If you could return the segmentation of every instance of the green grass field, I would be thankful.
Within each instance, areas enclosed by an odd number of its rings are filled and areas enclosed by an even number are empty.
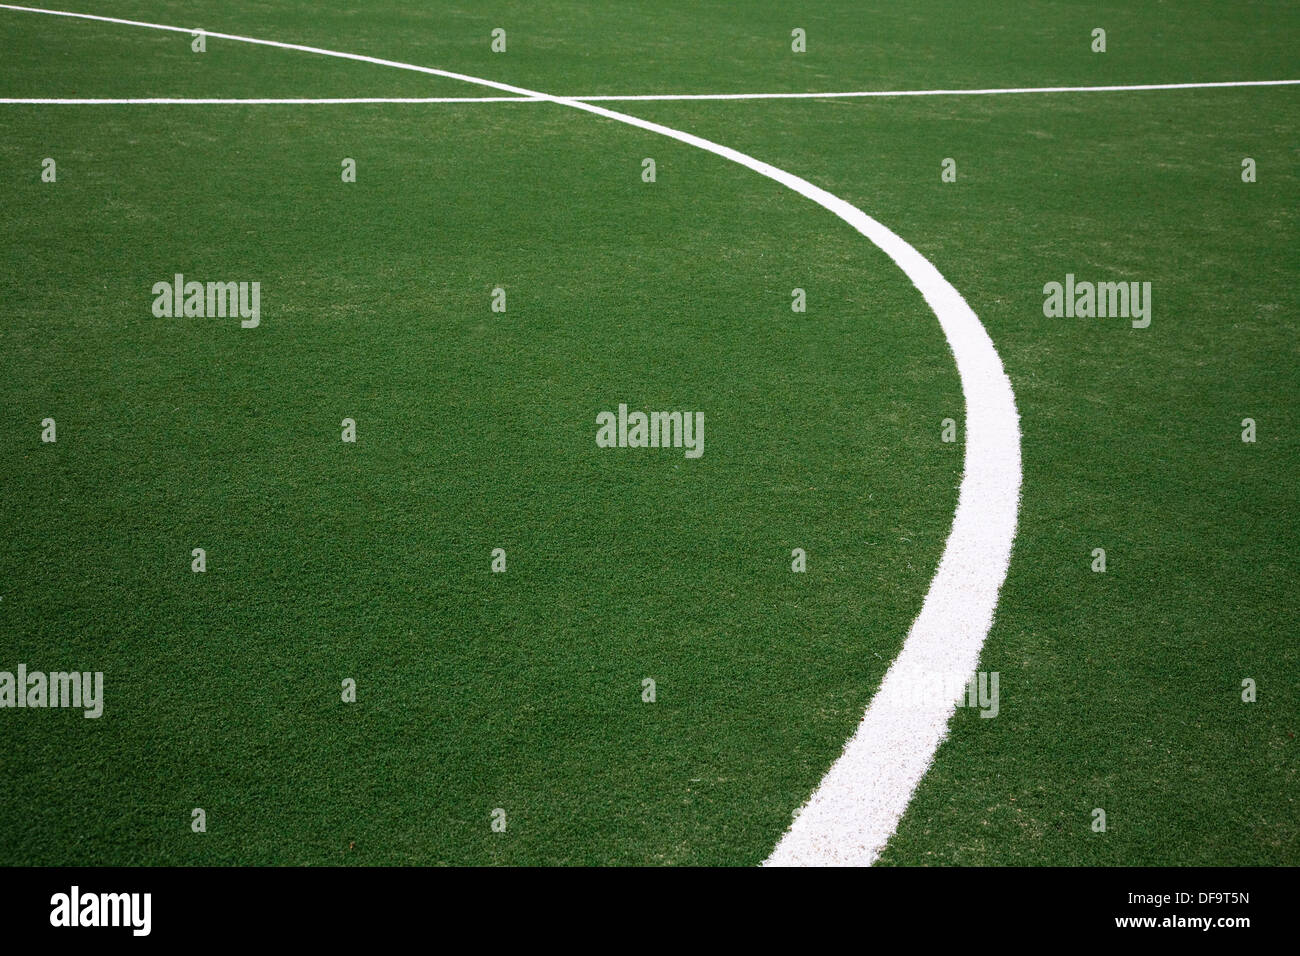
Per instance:
[[[963,390],[948,342],[923,296],[877,246],[792,191],[698,148],[552,103],[283,105],[0,105],[0,485],[0,669],[103,671],[104,714],[0,708],[0,864],[760,864],[851,736],[918,614],[954,520],[964,446],[940,441],[943,419],[964,420]],[[961,292],[990,334],[1017,396],[1024,467],[1018,536],[980,667],[1002,675],[998,718],[962,707],[880,860],[887,864],[1300,864],[1298,545],[1300,87],[602,104],[738,149],[839,195],[908,240]],[[1295,79],[1300,7],[1290,3],[823,3],[805,11],[777,3],[466,3],[78,2],[71,10],[357,52],[566,95],[940,89]],[[436,76],[213,38],[196,54],[186,34],[0,9],[0,97],[463,97],[495,92]],[[706,450],[597,448],[595,414],[618,407],[703,410]],[[1045,317],[1043,285],[1066,277],[1152,283],[1152,320]],[[155,317],[152,285],[186,279],[261,282],[261,320]],[[807,573],[791,573],[791,549],[807,550]],[[1107,29],[1107,52],[1089,50],[1093,27]],[[807,29],[807,53],[790,51],[794,27]],[[489,49],[494,27],[508,30],[506,53]]]

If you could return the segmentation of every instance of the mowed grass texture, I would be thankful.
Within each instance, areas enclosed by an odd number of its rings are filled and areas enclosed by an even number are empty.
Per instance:
[[[509,106],[491,111],[233,109],[61,113],[56,135],[36,108],[7,112],[5,167],[16,172],[27,155],[65,155],[55,193],[31,175],[13,185],[8,275],[6,481],[24,503],[6,511],[6,647],[14,659],[104,670],[107,702],[98,723],[67,712],[16,712],[7,733],[4,857],[29,862],[758,862],[851,730],[915,614],[948,530],[961,449],[934,441],[940,418],[960,413],[961,399],[941,335],[920,298],[877,250],[769,183],[704,154],[559,109]],[[192,277],[261,279],[263,324],[153,318],[151,284],[179,270]],[[705,411],[705,453],[597,449],[594,415],[618,405]],[[26,440],[46,415],[59,421],[57,445]],[[791,548],[807,549],[813,571],[790,574]],[[809,289],[812,313],[791,313],[793,287]],[[357,158],[358,183],[339,181],[342,155]],[[508,573],[489,574],[491,548],[506,548]],[[344,416],[359,423],[355,448],[339,441]],[[358,680],[357,704],[339,702],[342,678]],[[209,571],[190,573],[191,548],[207,549]],[[645,154],[658,157],[658,182],[640,181]],[[208,812],[208,833],[190,833],[191,808]],[[491,289],[506,288],[507,313],[490,312]],[[488,827],[494,807],[509,814],[505,835]],[[657,702],[641,702],[643,678],[657,681]]]
[[[106,714],[2,710],[0,860],[9,863],[758,863],[840,750],[919,610],[955,508],[962,447],[939,442],[940,420],[963,417],[957,373],[932,313],[883,254],[821,209],[737,166],[650,134],[545,104],[288,107],[0,107],[4,211],[0,596],[0,668],[103,670]],[[979,313],[1005,361],[1023,416],[1025,479],[1020,535],[982,667],[1002,674],[999,717],[963,710],[883,860],[890,863],[1295,863],[1300,854],[1295,801],[1296,98],[1288,88],[982,99],[625,105],[628,111],[732,145],[828,188],[899,232],[940,268]],[[1286,78],[1296,13],[1273,5],[1081,12],[1063,3],[969,12],[830,5],[808,21],[771,4],[738,15],[727,5],[325,7],[140,3],[80,9],[368,53],[565,93],[838,89]],[[487,95],[435,77],[212,40],[194,55],[187,37],[1,11],[0,96]],[[595,413],[618,405],[705,412],[705,456],[595,447]],[[180,270],[189,278],[261,281],[263,321],[153,318],[150,286]],[[1154,322],[1043,318],[1041,287],[1066,276],[1153,282]],[[1108,27],[1110,53],[1088,53],[1091,27]],[[809,29],[809,53],[788,52],[792,27]],[[792,547],[808,549],[809,573],[789,573]],[[508,53],[489,53],[492,27],[508,29]],[[507,549],[508,573],[489,573],[491,548]],[[1259,182],[1240,182],[1241,157],[1258,160]],[[190,573],[191,548],[207,548],[209,571]],[[1107,574],[1089,571],[1092,547],[1107,548]],[[40,182],[42,157],[57,158],[58,183]],[[343,417],[358,421],[357,445],[338,440]],[[1258,443],[1239,441],[1244,416],[1259,421]],[[940,183],[941,158],[957,159],[958,182]],[[808,290],[808,313],[789,311],[793,287]],[[58,420],[58,443],[39,442],[44,417]],[[342,157],[357,159],[358,182],[340,182]],[[208,833],[190,832],[192,808],[207,810]],[[1259,682],[1259,702],[1240,702],[1244,677]],[[657,159],[657,183],[640,181],[642,158]],[[489,311],[495,286],[507,289],[507,313]],[[355,705],[338,698],[345,677],[359,682]],[[1090,831],[1093,808],[1107,809],[1107,833]],[[657,680],[657,702],[641,702],[642,678]]]
[[[1025,98],[879,102],[864,110],[845,104],[781,104],[764,115],[786,138],[735,129],[730,144],[824,185],[909,237],[968,298],[997,344],[1017,393],[1022,418],[1024,474],[1020,535],[981,667],[1000,674],[1001,709],[996,720],[959,709],[950,736],[883,859],[889,863],[1276,864],[1300,860],[1296,797],[1296,525],[1297,297],[1294,281],[1297,93],[1285,90],[1203,91],[1044,101]],[[1082,279],[1146,280],[1154,284],[1151,327],[1133,330],[1128,320],[1044,318],[1042,286],[1069,273]],[[652,119],[715,137],[735,128],[724,105],[643,104]],[[1245,417],[1275,424],[1252,445],[1240,441]],[[1242,156],[1273,172],[1251,185],[1240,181]],[[942,184],[937,156],[957,159],[958,182]],[[1240,700],[1246,677],[1262,688],[1256,704]],[[1091,572],[1093,548],[1107,552],[1107,573]],[[1107,811],[1107,833],[1089,830],[1096,808]]]

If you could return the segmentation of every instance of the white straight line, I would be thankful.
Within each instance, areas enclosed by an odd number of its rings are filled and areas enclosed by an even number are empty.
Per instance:
[[[858,729],[767,862],[774,865],[871,864],[889,839],[943,738],[962,693],[919,695],[909,693],[909,681],[917,674],[973,673],[992,621],[1016,534],[1021,474],[1019,419],[1012,388],[992,341],[973,310],[933,264],[899,236],[851,204],[808,181],[741,152],[685,132],[588,103],[456,73],[354,54],[207,31],[209,37],[302,51],[453,78],[522,96],[539,98],[662,135],[735,162],[798,193],[830,211],[886,253],[917,288],[935,314],[953,353],[965,401],[966,429],[964,468],[953,525],[921,611]],[[191,32],[185,28],[0,4],[8,9],[84,18],[176,32]]]
[[[919,96],[973,96],[1046,93],[1114,92],[1282,86],[1300,85],[1300,80],[1262,80],[1129,85],[915,90],[746,93],[610,95],[565,96],[561,98],[578,102],[705,101],[914,97]],[[408,104],[494,103],[509,102],[548,102],[547,97],[535,96],[488,97],[367,97],[309,98],[201,98],[167,97],[111,98],[0,98],[0,104],[63,105],[285,105]],[[3,9],[24,9],[1,4]]]
[[[1032,87],[1008,88],[870,91],[679,94],[611,95],[574,96],[570,98],[585,102],[630,101],[723,100],[815,99],[931,96],[963,96],[1047,93],[1140,91],[1261,86],[1300,85],[1300,80],[1264,80],[1128,85]]]
[[[543,98],[514,96],[488,97],[357,97],[335,98],[190,98],[168,97],[114,98],[0,98],[0,105],[72,105],[76,106],[99,105],[334,105],[357,104],[440,104],[463,103],[545,102]]]

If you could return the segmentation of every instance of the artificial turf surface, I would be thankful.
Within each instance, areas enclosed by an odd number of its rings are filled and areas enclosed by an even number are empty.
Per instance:
[[[952,521],[962,446],[940,442],[940,421],[964,410],[953,360],[932,312],[883,253],[818,207],[738,166],[664,138],[550,104],[0,107],[1,269],[0,668],[103,670],[106,714],[0,710],[0,863],[759,863],[851,734],[920,607]],[[814,181],[880,219],[932,260],[977,311],[1003,358],[1022,415],[1024,482],[1019,537],[981,667],[1002,674],[998,718],[961,708],[883,863],[1240,864],[1300,862],[1296,789],[1296,353],[1296,88],[1275,88],[824,101],[641,102],[613,106],[718,141]],[[1293,78],[1294,6],[1211,3],[1082,9],[1070,4],[821,5],[806,17],[775,4],[499,4],[455,5],[89,4],[78,10],[348,50],[569,94],[981,87]],[[473,96],[490,91],[397,70],[215,40],[195,55],[186,36],[0,10],[0,96]],[[596,448],[594,417],[618,406],[705,411],[705,453]],[[1043,317],[1042,285],[1065,277],[1153,282],[1153,323]],[[150,286],[179,272],[198,280],[260,280],[263,321],[154,318]],[[809,53],[789,53],[793,26],[809,30]],[[1108,53],[1088,51],[1091,27],[1108,29]],[[508,29],[507,53],[488,50],[494,26]],[[808,573],[789,572],[794,547],[808,550]],[[791,313],[792,288],[808,290],[808,313]],[[340,181],[341,158],[357,159],[357,183]],[[357,420],[357,444],[340,442],[342,418]],[[1242,157],[1258,161],[1258,182],[1240,181]],[[1258,421],[1258,442],[1240,441],[1242,417]],[[942,158],[956,158],[958,182],[940,182]],[[58,160],[57,183],[40,181],[43,157]],[[208,571],[190,572],[192,548],[207,549]],[[58,443],[39,441],[44,418],[57,419]],[[1089,570],[1094,547],[1107,549],[1107,573]],[[357,680],[357,703],[340,702],[342,679]],[[1242,678],[1258,682],[1258,702],[1240,701]],[[207,833],[190,831],[192,808],[207,811]],[[495,547],[508,553],[506,574],[489,572]],[[490,311],[493,288],[506,288],[507,312]]]

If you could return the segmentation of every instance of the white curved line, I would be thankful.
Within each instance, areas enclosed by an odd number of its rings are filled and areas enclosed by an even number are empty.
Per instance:
[[[868,864],[874,861],[896,826],[944,736],[961,693],[919,695],[910,692],[916,678],[931,674],[973,673],[991,623],[1015,538],[1021,478],[1019,422],[1012,389],[991,339],[966,301],[929,261],[896,234],[849,203],[799,177],[733,149],[675,129],[595,105],[467,75],[373,57],[204,30],[208,37],[318,54],[452,78],[522,96],[543,99],[662,135],[733,161],[792,190],[832,212],[884,251],[913,282],[937,317],[954,355],[966,404],[965,462],[954,522],[921,611],[852,738],[770,857],[768,864]],[[115,18],[0,4],[4,8],[185,33],[191,29]]]

